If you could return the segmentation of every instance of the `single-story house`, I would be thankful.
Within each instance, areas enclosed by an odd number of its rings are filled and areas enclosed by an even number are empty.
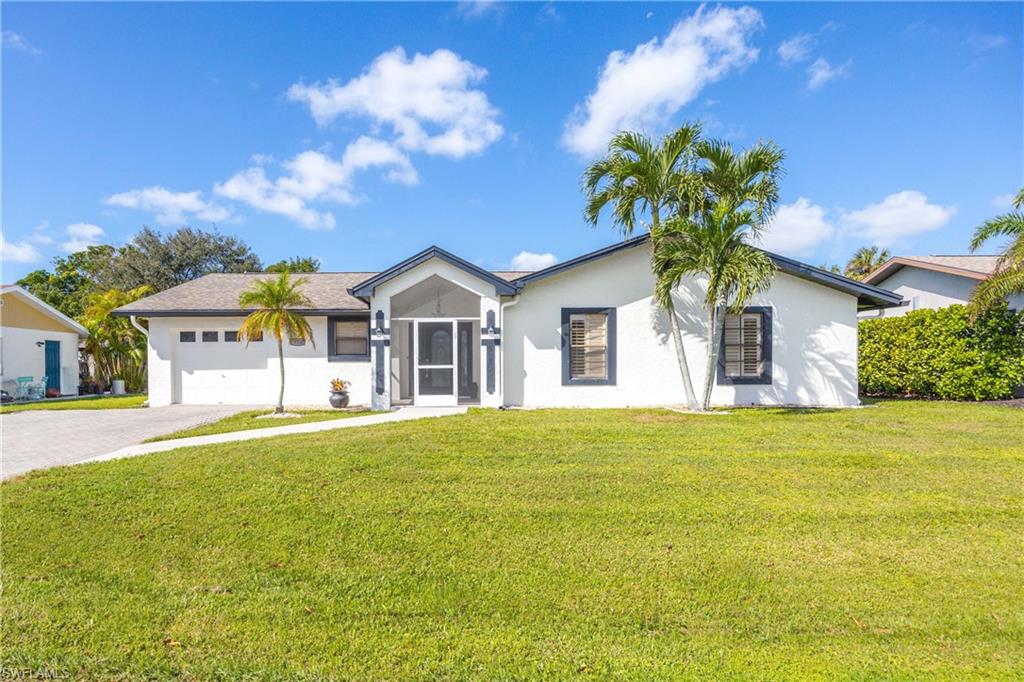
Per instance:
[[[989,278],[995,270],[999,256],[977,255],[939,255],[935,256],[900,256],[891,258],[865,278],[863,282],[895,292],[903,297],[903,303],[897,307],[879,308],[861,313],[861,317],[887,317],[904,315],[911,310],[940,308],[956,304],[967,304],[977,284]],[[1008,298],[1009,307],[1018,310],[1024,309],[1024,294]]]
[[[62,395],[77,395],[79,384],[79,342],[88,336],[87,329],[18,285],[2,285],[0,289],[0,385],[13,395],[19,379],[31,377],[32,383],[38,383],[45,377],[45,388],[59,390]]]
[[[533,273],[489,271],[433,246],[379,273],[345,272],[307,274],[304,291],[311,303],[305,313],[314,333],[314,344],[285,343],[286,404],[326,404],[331,377],[350,380],[352,402],[384,410],[396,405],[565,406],[610,407],[682,403],[685,395],[666,313],[654,302],[649,240],[645,234]],[[752,300],[742,315],[729,316],[714,381],[714,404],[857,406],[857,315],[860,310],[899,305],[899,295],[771,253],[778,270],[770,289]],[[210,274],[119,308],[115,314],[148,319],[149,404],[269,404],[276,401],[280,374],[276,346],[269,338],[243,345],[236,332],[247,311],[238,306],[238,296],[256,280],[273,274]],[[701,310],[702,282],[684,282],[675,294],[689,367],[698,395],[703,382],[706,344],[705,316]]]

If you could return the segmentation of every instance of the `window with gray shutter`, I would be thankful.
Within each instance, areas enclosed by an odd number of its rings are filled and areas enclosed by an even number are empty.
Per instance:
[[[740,314],[725,314],[717,372],[717,383],[721,385],[756,384],[772,384],[772,335],[773,313],[771,306],[748,306]]]
[[[617,340],[616,335],[616,309],[612,307],[590,307],[586,308],[561,308],[562,352],[562,385],[616,385]]]
[[[725,374],[730,377],[758,377],[762,375],[764,359],[762,345],[762,313],[743,313],[726,315],[724,334],[725,358]]]
[[[571,314],[569,327],[570,339],[570,378],[575,379],[587,379],[602,380],[608,378],[608,317],[606,313]]]

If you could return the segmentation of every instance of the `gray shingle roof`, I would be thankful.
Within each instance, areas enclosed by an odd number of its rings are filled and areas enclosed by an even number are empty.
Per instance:
[[[114,314],[152,316],[227,315],[244,313],[238,304],[239,294],[248,288],[254,280],[276,277],[271,273],[215,273],[209,274],[118,308]],[[350,295],[348,289],[374,276],[375,272],[323,272],[295,275],[307,280],[301,289],[313,305],[306,310],[313,312],[358,311],[369,309],[365,302]],[[523,272],[493,272],[496,276],[511,281],[529,273]]]
[[[994,272],[999,256],[987,255],[934,255],[930,256],[905,256],[906,259],[968,270],[989,275]]]

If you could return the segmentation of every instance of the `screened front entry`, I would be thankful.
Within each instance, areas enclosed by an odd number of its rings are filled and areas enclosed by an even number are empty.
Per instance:
[[[459,404],[456,390],[457,360],[455,349],[455,335],[457,322],[453,320],[415,320],[413,355],[416,359],[415,385],[416,405],[441,406],[453,406]]]

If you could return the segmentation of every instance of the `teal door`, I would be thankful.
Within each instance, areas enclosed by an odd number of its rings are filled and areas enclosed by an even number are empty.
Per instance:
[[[45,340],[45,363],[46,385],[47,389],[54,388],[60,391],[60,341]]]

